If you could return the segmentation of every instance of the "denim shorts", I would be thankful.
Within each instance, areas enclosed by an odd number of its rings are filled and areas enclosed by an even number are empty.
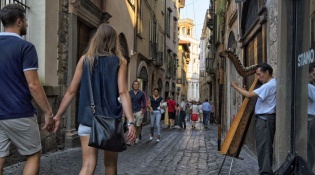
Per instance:
[[[78,130],[78,135],[81,136],[89,136],[91,132],[91,127],[80,124]]]

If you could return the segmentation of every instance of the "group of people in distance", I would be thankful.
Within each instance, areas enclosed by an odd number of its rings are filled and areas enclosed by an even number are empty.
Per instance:
[[[129,92],[131,99],[134,122],[136,129],[136,139],[134,143],[127,143],[130,145],[137,144],[142,138],[141,134],[143,118],[146,111],[149,111],[150,119],[150,134],[149,141],[153,140],[154,136],[154,131],[156,127],[156,141],[160,143],[161,137],[161,126],[166,126],[167,128],[174,129],[177,124],[182,130],[186,130],[186,121],[192,121],[192,128],[196,128],[196,121],[200,120],[207,129],[210,116],[211,114],[214,121],[214,107],[205,98],[205,102],[197,104],[196,101],[188,102],[187,103],[183,97],[178,104],[171,95],[165,100],[160,96],[160,92],[159,88],[154,88],[151,96],[147,97],[145,93],[139,89],[139,81],[135,80],[132,84],[132,88]]]

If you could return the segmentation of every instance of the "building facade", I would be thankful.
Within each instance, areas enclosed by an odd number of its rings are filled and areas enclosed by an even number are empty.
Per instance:
[[[200,52],[199,44],[200,42],[196,39],[195,39],[193,34],[194,32],[194,21],[188,18],[184,18],[186,19],[180,19],[178,28],[179,32],[178,31],[180,40],[189,42],[190,44],[189,51],[190,49],[190,60],[187,69],[186,77],[187,79],[187,100],[190,101],[194,100],[195,101],[199,101],[199,80],[200,64],[200,60],[199,56]]]
[[[213,97],[214,91],[214,80],[213,73],[214,75],[214,70],[208,70],[210,69],[209,64],[212,64],[213,59],[212,56],[211,41],[212,32],[208,27],[208,21],[210,18],[210,14],[209,9],[205,12],[205,16],[201,35],[200,42],[200,97],[208,98],[210,102],[214,100],[214,95]],[[200,99],[203,100],[205,99]]]
[[[179,96],[178,89],[176,88],[178,63],[179,58],[177,54],[178,52],[178,45],[179,40],[177,30],[178,32],[178,21],[180,14],[180,9],[184,7],[185,3],[185,1],[179,1],[174,0],[170,1],[165,1],[165,36],[164,59],[165,81],[164,88],[165,86],[164,94],[163,94],[165,99],[167,99],[167,97],[171,95],[176,100]]]
[[[277,170],[284,161],[289,152],[301,156],[306,162],[311,155],[307,154],[309,148],[307,145],[309,141],[308,134],[308,93],[309,74],[308,70],[311,64],[314,64],[314,59],[315,7],[315,0],[309,0],[296,1],[292,0],[259,0],[255,1],[247,0],[238,1],[232,0],[219,0],[215,1],[211,0],[209,9],[210,15],[207,26],[211,31],[209,39],[211,45],[213,62],[206,65],[207,74],[211,74],[211,70],[214,70],[214,80],[213,80],[215,91],[209,94],[214,96],[216,110],[216,114],[219,124],[219,132],[222,131],[222,138],[218,138],[223,142],[229,128],[243,101],[243,97],[230,86],[231,81],[235,81],[247,89],[251,86],[255,75],[251,75],[246,77],[241,77],[237,72],[235,67],[230,58],[220,57],[220,52],[228,50],[237,56],[241,65],[248,67],[265,62],[271,65],[274,70],[274,76],[277,82],[276,133],[274,143],[274,162],[273,169]],[[249,149],[256,153],[254,139],[254,128],[255,116],[252,114],[252,119],[246,133],[247,133],[244,142]]]
[[[208,21],[208,28],[213,31],[209,38],[211,42],[212,56],[213,60],[212,64],[208,64],[208,74],[214,69],[214,89],[213,93],[215,101],[216,110],[216,114],[222,134],[221,140],[223,141],[234,119],[237,115],[243,100],[243,96],[231,87],[231,82],[235,81],[248,90],[254,82],[255,74],[246,77],[242,77],[237,73],[236,68],[231,59],[220,57],[220,53],[227,50],[235,54],[239,61],[241,66],[248,67],[265,62],[271,65],[274,70],[274,76],[277,77],[277,31],[278,27],[276,9],[277,11],[277,2],[273,0],[265,1],[246,1],[242,3],[237,3],[234,1],[220,0],[218,1],[211,1],[209,9],[210,11],[210,18]],[[256,153],[254,134],[255,130],[254,128],[255,118],[254,114],[252,114],[249,127],[246,129],[247,133],[244,142],[250,150]]]
[[[177,69],[177,80],[176,85],[177,101],[179,102],[182,100],[179,98],[187,99],[187,80],[186,76],[188,67],[190,60],[190,51],[189,49],[190,43],[186,41],[179,40],[178,53],[178,59],[177,64],[178,62]]]

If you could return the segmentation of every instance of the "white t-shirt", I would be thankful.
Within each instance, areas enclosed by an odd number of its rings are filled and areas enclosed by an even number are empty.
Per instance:
[[[182,101],[180,105],[181,110],[184,111],[186,110],[186,102],[184,101]]]
[[[199,108],[198,105],[191,105],[190,109],[192,110],[192,114],[198,114],[198,113]]]
[[[311,115],[315,115],[315,86],[311,84],[308,84],[308,114]]]
[[[254,90],[254,91],[258,96],[258,98],[255,107],[255,114],[271,114],[276,112],[276,80],[277,79],[273,78],[271,80],[264,84],[259,88]]]

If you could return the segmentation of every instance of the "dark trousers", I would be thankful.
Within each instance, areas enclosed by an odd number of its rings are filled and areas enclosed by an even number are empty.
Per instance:
[[[180,119],[180,124],[179,124],[181,128],[187,129],[186,128],[186,122],[185,118],[186,116],[186,112],[184,111],[180,111],[180,115],[179,113]]]
[[[273,145],[275,130],[275,115],[256,115],[256,125],[255,129],[256,143],[256,148],[258,156],[259,172],[260,173],[264,173],[273,174],[272,167],[273,149]]]
[[[315,159],[315,127],[315,116],[309,115],[308,116],[308,137],[307,154],[307,164],[310,170],[312,170],[314,165]]]
[[[208,123],[210,116],[210,111],[203,111],[203,125],[206,126],[208,125]]]

